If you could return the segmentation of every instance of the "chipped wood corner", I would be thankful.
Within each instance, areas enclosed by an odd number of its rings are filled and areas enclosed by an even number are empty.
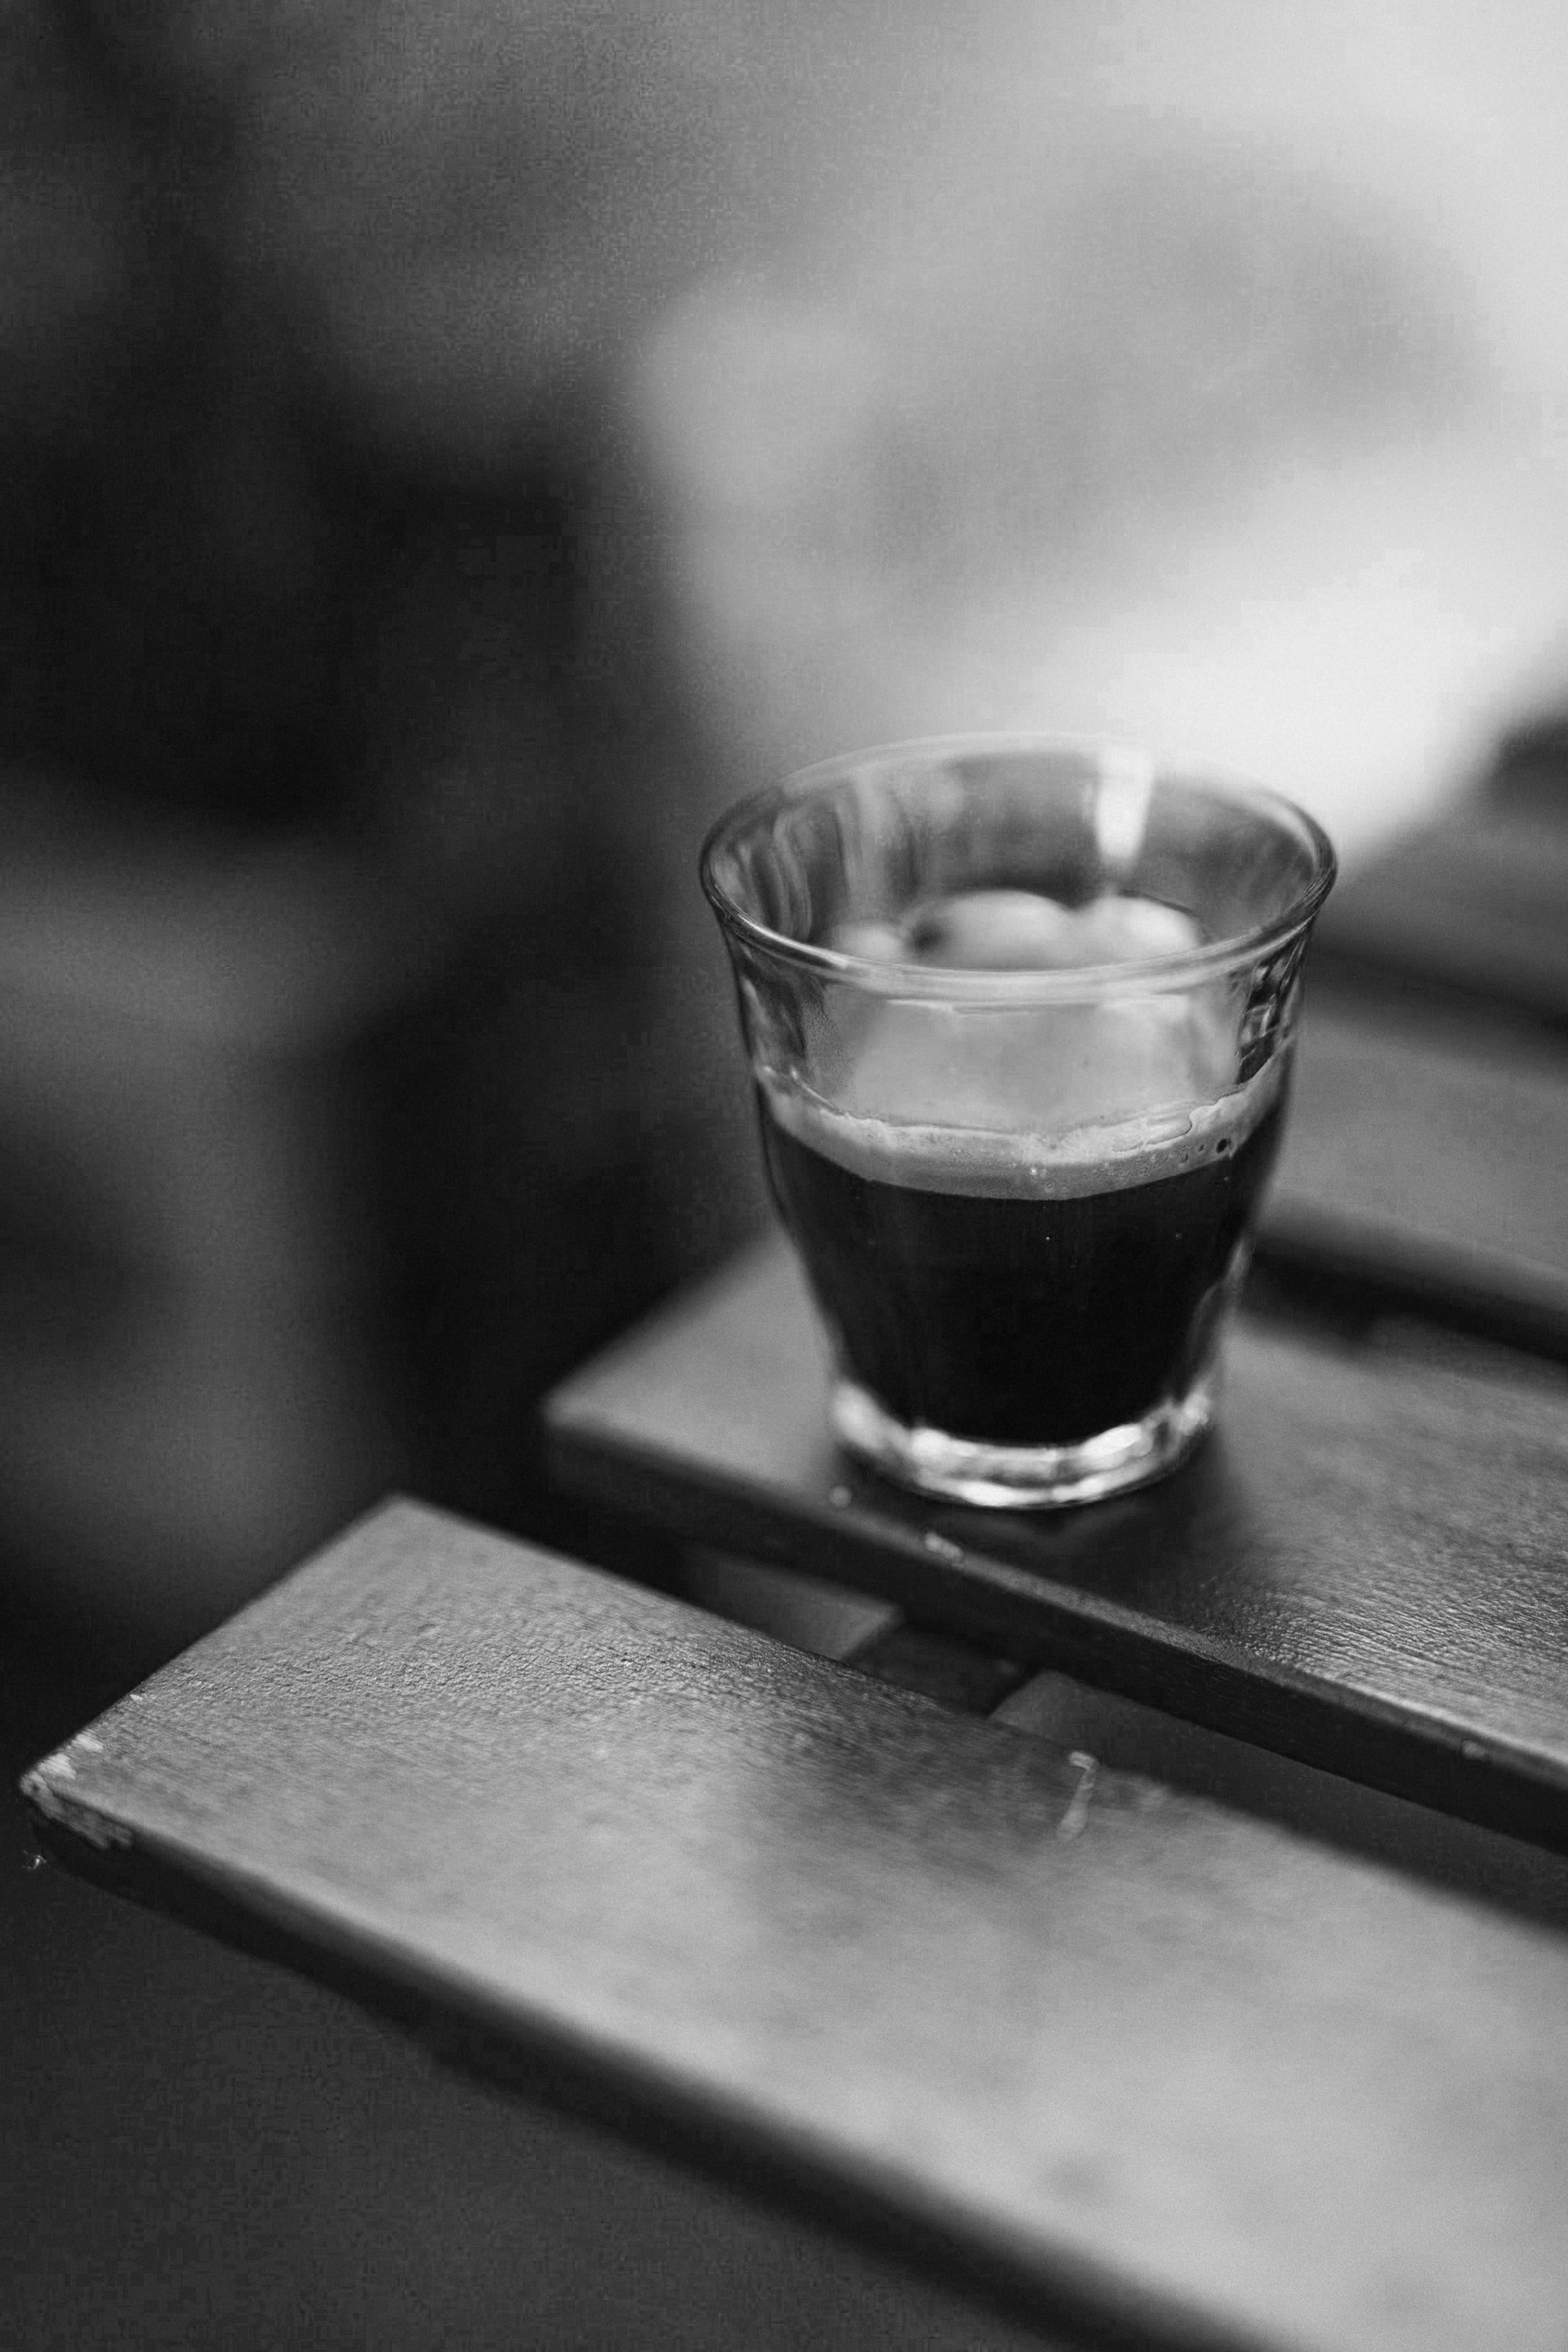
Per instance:
[[[88,1744],[86,1734],[43,1759],[24,1775],[20,1784],[22,1797],[50,1828],[62,1831],[101,1851],[131,1845],[132,1832],[71,1793],[70,1785],[78,1775],[69,1748]]]

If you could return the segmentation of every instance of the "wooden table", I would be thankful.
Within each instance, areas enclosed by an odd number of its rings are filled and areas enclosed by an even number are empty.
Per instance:
[[[553,1460],[562,1480],[701,1547],[694,1589],[765,1627],[1047,1741],[1079,1763],[1086,1822],[1108,1769],[1225,1806],[1232,1817],[1310,1837],[1319,1858],[1378,1863],[1404,1890],[1440,1888],[1475,1906],[1473,1920],[1530,1919],[1563,1954],[1568,1812],[1568,1092],[1562,941],[1568,937],[1568,827],[1554,800],[1451,815],[1371,872],[1329,924],[1303,1034],[1292,1129],[1258,1247],[1260,1278],[1233,1344],[1220,1433],[1165,1486],[1060,1517],[968,1512],[906,1496],[842,1458],[826,1432],[824,1349],[794,1260],[776,1242],[672,1307],[558,1391],[549,1412]],[[1270,2317],[1281,2341],[1464,2341],[1564,2340],[1544,2272],[1534,2321],[1447,2280],[1418,2321],[1386,2304],[1324,2313],[1300,2279]],[[1522,2215],[1557,2164],[1525,2100],[1512,2182],[1472,2147],[1459,2164],[1473,2196]],[[1425,2194],[1394,2167],[1325,2264],[1353,2267]],[[1281,1949],[1302,1932],[1303,1895],[1275,1881]],[[1546,2020],[1524,2072],[1549,2070],[1568,2034]],[[1468,2031],[1457,2011],[1426,2023],[1450,2054]],[[1379,2145],[1391,2112],[1380,2093],[1341,2151],[1364,2128]],[[1205,2280],[1210,2317],[1237,2272],[1230,2257]],[[1405,1989],[1418,2010],[1435,1985],[1413,1958]],[[1177,2038],[1206,2048],[1205,2033],[1183,2018]],[[1220,2137],[1246,2133],[1237,2101]],[[1310,2063],[1332,2073],[1331,2035]],[[1311,2237],[1304,2193],[1291,2226]],[[1192,2146],[1207,2145],[1194,2098]],[[1294,2137],[1282,2115],[1273,2157]]]
[[[523,2088],[588,2099],[771,2192],[802,2197],[1075,2338],[1145,2345],[1557,2346],[1568,2290],[1559,2187],[1568,2153],[1568,1871],[1552,1861],[1488,1906],[1037,1736],[1028,1685],[992,1722],[617,1580],[405,1505],[374,1517],[37,1765],[27,1789],[49,1847],[90,1874],[312,1969]]]
[[[1568,1096],[1557,1030],[1519,984],[1362,969],[1331,951],[1310,1012],[1293,1135],[1259,1253],[1263,1277],[1233,1343],[1221,1433],[1164,1486],[1059,1517],[980,1514],[914,1501],[842,1461],[826,1437],[820,1344],[789,1256],[768,1244],[588,1365],[551,1402],[549,1440],[562,1482],[680,1539],[679,1594],[656,1592],[405,1504],[382,1512],[38,1764],[26,1785],[42,1841],[76,1869],[329,1980],[482,2074],[567,2104],[914,2263],[1053,2344],[1559,2347],[1568,2341],[1568,1225],[1562,1197]]]

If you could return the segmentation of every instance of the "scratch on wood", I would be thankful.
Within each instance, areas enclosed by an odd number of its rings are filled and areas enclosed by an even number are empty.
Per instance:
[[[1087,1825],[1090,1803],[1099,1769],[1096,1757],[1085,1751],[1075,1750],[1070,1752],[1068,1760],[1079,1774],[1078,1783],[1058,1829],[1058,1838],[1071,1839],[1079,1837]]]

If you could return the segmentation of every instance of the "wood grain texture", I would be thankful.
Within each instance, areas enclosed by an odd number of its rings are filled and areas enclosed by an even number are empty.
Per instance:
[[[894,1600],[914,1621],[946,1627],[1005,1655],[1028,1657],[1230,1735],[1538,1843],[1568,1846],[1568,1419],[1552,1393],[1304,1342],[1246,1322],[1232,1338],[1220,1431],[1176,1477],[1146,1492],[1064,1515],[993,1514],[921,1501],[847,1465],[827,1433],[823,1349],[801,1279],[783,1243],[768,1245],[661,1314],[556,1392],[548,1408],[552,1458],[560,1478],[696,1539],[741,1549]]]
[[[1568,1359],[1568,1055],[1558,1044],[1484,1020],[1375,1002],[1355,1003],[1317,989],[1303,1024],[1290,1119],[1279,1169],[1266,1210],[1260,1252],[1264,1262],[1323,1273],[1514,1344]]]
[[[1047,1738],[1059,1748],[1092,1755],[1100,1765],[1152,1779],[1317,1840],[1343,1853],[1377,1862],[1562,1932],[1568,1932],[1568,1858],[1327,1771],[1200,1727],[1047,1669],[1002,1699],[992,1718]]]
[[[209,1897],[609,2081],[621,2099],[774,2151],[850,2202],[899,2212],[927,2239],[1131,2342],[1363,2348],[1561,2347],[1568,2281],[1560,2189],[1568,2157],[1568,1944],[1287,1835],[816,1660],[663,1598],[405,1505],[381,1513],[42,1762],[26,1785],[50,1838],[94,1865],[202,1887]]]

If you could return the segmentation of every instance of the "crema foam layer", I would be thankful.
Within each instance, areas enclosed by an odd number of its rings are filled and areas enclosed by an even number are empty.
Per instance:
[[[966,1101],[954,1118],[931,1117],[928,1086],[914,1086],[903,1117],[895,1097],[871,1108],[834,1108],[817,1097],[764,1076],[761,1083],[767,1111],[785,1132],[841,1167],[868,1180],[910,1189],[967,1196],[1027,1200],[1079,1198],[1154,1182],[1195,1170],[1236,1152],[1279,1097],[1289,1065],[1288,1044],[1247,1083],[1194,1100],[1179,1080],[1192,1072],[1172,1070],[1173,1086],[1163,1100],[1145,1097],[1135,1107],[1107,1104],[1104,1115],[1058,1126],[1049,1111],[1030,1118],[1031,1099],[1049,1091],[1036,1063],[1014,1100],[996,1095],[989,1105]]]

